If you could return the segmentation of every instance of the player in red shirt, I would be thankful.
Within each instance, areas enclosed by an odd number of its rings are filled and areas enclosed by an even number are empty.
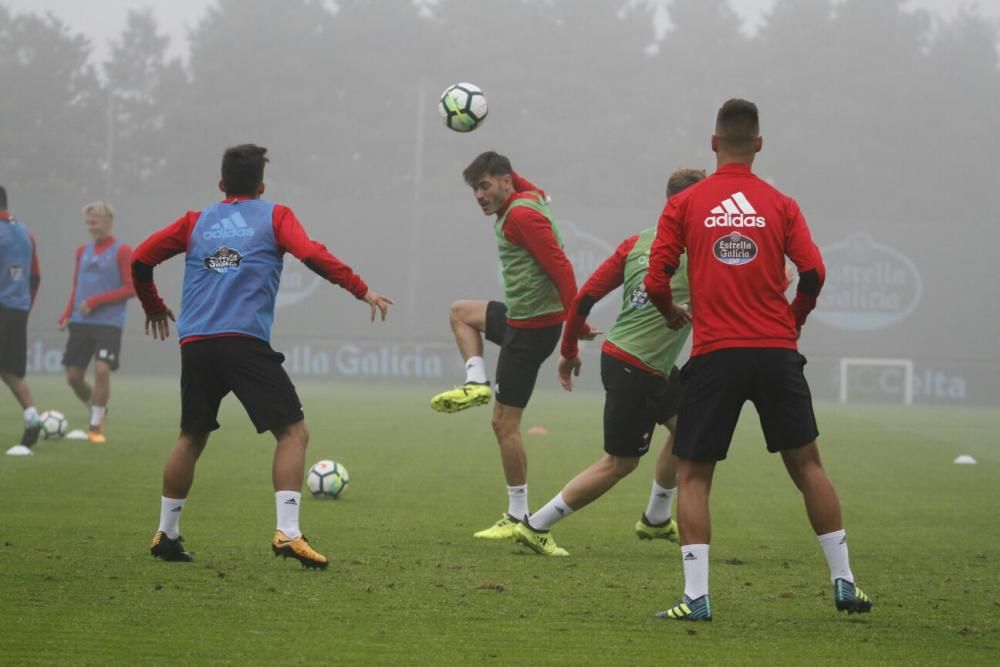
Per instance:
[[[451,305],[450,324],[465,365],[467,376],[464,385],[432,397],[431,407],[440,412],[451,413],[487,403],[496,394],[492,421],[507,485],[508,509],[495,524],[473,535],[482,539],[511,539],[518,524],[528,513],[527,488],[527,461],[520,429],[522,414],[532,394],[541,364],[552,354],[559,340],[563,321],[577,291],[574,270],[565,254],[557,224],[550,213],[546,193],[514,171],[507,157],[491,151],[479,155],[462,173],[484,215],[496,216],[494,227],[504,284],[504,301],[460,300]],[[483,351],[483,337],[501,347],[493,390],[487,380]],[[588,328],[581,337],[589,339],[596,334]]]
[[[753,174],[750,167],[762,147],[757,106],[745,100],[731,99],[720,107],[711,145],[717,157],[717,172],[669,201],[660,218],[645,283],[650,298],[675,330],[693,317],[694,340],[691,357],[681,373],[682,392],[674,450],[678,458],[678,513],[685,577],[685,594],[675,606],[657,615],[674,620],[712,620],[708,583],[710,527],[709,496],[716,462],[725,459],[744,401],[754,402],[769,452],[780,452],[787,470],[803,496],[810,521],[829,564],[836,608],[850,613],[871,611],[871,599],[853,582],[838,496],[822,465],[816,441],[818,434],[809,388],[802,370],[807,360],[796,350],[799,331],[814,306],[826,274],[822,259],[796,202]],[[686,251],[691,298],[691,315],[672,300],[669,280]],[[800,274],[796,296],[790,305],[785,295],[785,256],[793,261]]]
[[[67,305],[56,324],[60,330],[70,329],[63,360],[68,384],[90,411],[88,439],[96,443],[106,443],[104,424],[110,392],[110,375],[120,364],[121,338],[125,320],[126,301],[135,295],[131,274],[131,247],[115,239],[111,232],[114,219],[114,209],[103,201],[94,201],[83,207],[85,225],[93,241],[77,247],[73,283]],[[92,387],[86,380],[85,375],[90,359],[94,359],[94,382]]]

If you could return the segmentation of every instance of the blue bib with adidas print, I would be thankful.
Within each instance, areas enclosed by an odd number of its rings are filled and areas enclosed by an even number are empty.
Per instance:
[[[186,257],[180,315],[177,324],[180,338],[231,333],[244,334],[269,342],[283,260],[274,235],[273,222],[274,202],[250,199],[215,204],[203,210],[189,238]]]
[[[79,311],[79,307],[86,299],[121,287],[124,283],[117,262],[117,257],[121,242],[116,240],[99,255],[95,250],[95,242],[91,241],[85,246],[80,258],[75,289],[73,309],[70,323],[109,325],[120,329],[124,327],[126,316],[126,301],[103,305],[83,316]]]
[[[25,227],[12,220],[0,220],[0,306],[10,309],[27,311],[31,307],[30,278],[33,248],[29,233]]]

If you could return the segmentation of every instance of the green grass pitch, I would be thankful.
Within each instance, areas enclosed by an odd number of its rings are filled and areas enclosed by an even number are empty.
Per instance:
[[[71,441],[41,442],[32,458],[0,457],[0,664],[137,664],[158,661],[185,664],[795,664],[1000,664],[1000,411],[819,406],[821,452],[841,496],[855,575],[876,603],[872,614],[849,617],[834,611],[827,568],[797,494],[777,457],[765,453],[752,407],[746,408],[729,460],[719,466],[713,497],[712,624],[672,623],[652,618],[683,592],[679,552],[673,544],[640,542],[631,532],[649,493],[653,456],[604,498],[556,526],[553,535],[572,557],[546,560],[512,543],[473,541],[471,534],[495,521],[507,505],[488,407],[453,415],[435,414],[426,405],[435,389],[300,383],[312,439],[308,459],[334,458],[348,467],[352,484],[340,501],[304,500],[304,531],[332,561],[327,572],[306,571],[269,553],[275,515],[269,474],[273,440],[256,434],[234,398],[223,402],[222,430],[211,438],[181,524],[194,564],[163,563],[148,556],[148,543],[157,523],[162,463],[177,434],[178,380],[115,377],[106,446]],[[525,426],[542,425],[549,434],[527,437],[531,507],[536,509],[601,453],[601,395],[539,392],[526,413]],[[73,427],[84,425],[84,410],[58,377],[31,378],[40,407],[63,410]],[[4,449],[20,435],[20,414],[10,396],[0,406]],[[954,465],[958,454],[974,455],[979,465]]]

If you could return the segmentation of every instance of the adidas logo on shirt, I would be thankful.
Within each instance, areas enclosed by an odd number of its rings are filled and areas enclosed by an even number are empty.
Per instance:
[[[253,235],[254,231],[246,222],[240,213],[236,211],[231,216],[224,218],[210,226],[203,234],[203,238],[207,240],[240,237],[248,237]]]
[[[736,192],[722,201],[719,205],[710,210],[710,215],[705,218],[704,223],[705,227],[763,227],[767,225],[764,217],[758,216],[756,211],[742,192]]]

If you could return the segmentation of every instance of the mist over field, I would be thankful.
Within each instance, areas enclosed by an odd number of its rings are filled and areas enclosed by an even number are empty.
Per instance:
[[[750,33],[726,0],[556,0],[318,1],[216,0],[192,26],[183,59],[151,9],[133,11],[105,57],[94,61],[94,44],[53,15],[12,8],[0,1],[0,184],[7,188],[10,209],[37,237],[43,282],[29,328],[29,373],[58,373],[65,336],[54,327],[71,289],[74,248],[87,241],[80,207],[101,198],[116,207],[115,236],[134,246],[155,230],[222,197],[216,187],[222,150],[249,141],[269,147],[266,196],[293,207],[310,234],[358,271],[371,287],[398,300],[387,324],[369,325],[368,308],[289,257],[285,266],[273,341],[294,377],[420,382],[445,388],[462,379],[448,324],[448,305],[457,298],[502,299],[492,220],[481,215],[461,177],[462,168],[483,149],[509,155],[516,169],[548,191],[579,284],[625,238],[657,222],[667,175],[680,165],[715,169],[709,140],[718,106],[729,97],[746,97],[759,104],[765,145],[754,170],[799,201],[827,263],[827,283],[800,343],[815,396],[835,400],[846,384],[850,401],[902,402],[910,385],[915,403],[996,405],[1000,394],[1000,302],[990,287],[1000,236],[997,119],[1000,115],[997,21],[971,6],[941,18],[901,0],[776,0]],[[134,300],[129,306],[122,374],[177,374],[177,346],[142,338],[142,311]],[[458,81],[474,81],[490,98],[489,120],[466,136],[445,129],[435,107],[442,89]],[[178,308],[182,260],[176,258],[156,270],[156,282],[172,307]],[[596,307],[591,321],[606,330],[617,312],[616,293]],[[584,385],[598,387],[596,343],[584,349]],[[553,362],[542,369],[543,385],[555,387]]]

